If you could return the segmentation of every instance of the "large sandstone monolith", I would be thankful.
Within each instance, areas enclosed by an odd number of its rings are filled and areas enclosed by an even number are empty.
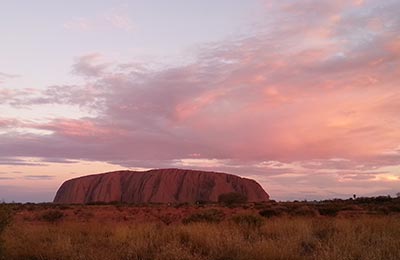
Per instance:
[[[268,200],[269,196],[257,182],[253,180],[229,174],[221,173],[192,170],[172,169],[156,169],[147,171],[119,171],[86,176],[68,180],[61,185],[54,199],[54,203],[83,203],[106,202],[143,203],[174,203],[204,201],[209,201],[214,202],[218,200],[218,196],[225,193],[234,192],[247,196],[249,202],[259,202]]]

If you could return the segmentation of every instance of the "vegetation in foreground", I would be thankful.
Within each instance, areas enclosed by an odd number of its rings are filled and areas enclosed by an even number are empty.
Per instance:
[[[227,206],[214,205],[85,205],[17,204],[0,204],[0,224],[4,222],[0,242],[0,259],[21,260],[93,259],[172,260],[216,259],[220,260],[297,259],[389,259],[400,259],[400,215],[397,209],[399,199],[385,198],[365,198],[361,200],[338,200],[315,203],[301,202],[245,204],[239,204]]]

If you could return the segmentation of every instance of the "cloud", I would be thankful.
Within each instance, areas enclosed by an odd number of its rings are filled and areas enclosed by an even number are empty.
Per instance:
[[[30,105],[30,101],[38,95],[42,94],[39,90],[31,88],[17,89],[13,89],[1,88],[0,91],[0,104],[5,105],[10,105],[16,107],[23,105]]]
[[[14,93],[14,102],[31,104],[58,103],[90,107],[98,112],[98,117],[77,120],[57,119],[47,124],[37,124],[35,128],[53,131],[53,136],[45,137],[62,144],[70,140],[90,143],[97,139],[103,140],[104,150],[116,151],[115,157],[128,159],[126,155],[142,160],[167,159],[172,160],[186,158],[193,154],[210,159],[276,160],[284,161],[326,159],[338,157],[353,159],[375,157],[397,145],[396,141],[400,134],[394,124],[390,125],[386,123],[391,117],[388,110],[395,93],[396,71],[393,65],[400,61],[393,56],[392,50],[384,47],[396,37],[388,29],[372,36],[367,42],[359,42],[356,47],[350,39],[347,45],[333,37],[314,44],[310,30],[319,27],[319,22],[323,21],[332,27],[332,34],[340,32],[341,24],[323,18],[340,13],[349,5],[343,3],[321,3],[314,6],[314,0],[301,3],[301,10],[293,3],[276,7],[285,15],[304,16],[309,8],[318,9],[306,24],[290,21],[295,30],[288,32],[285,24],[271,30],[239,41],[225,42],[207,46],[200,51],[196,62],[183,66],[156,71],[118,70],[122,65],[103,62],[102,54],[94,53],[79,57],[73,67],[74,73],[90,78],[87,84],[80,86],[52,86],[38,96],[19,100],[20,93]],[[299,45],[297,38],[312,39]],[[95,157],[98,152],[94,152],[85,158]],[[388,12],[388,17],[381,17],[390,21],[392,14]],[[344,32],[339,37],[353,37]],[[396,106],[390,109],[396,111]]]
[[[13,74],[3,73],[5,72],[0,72],[0,84],[4,83],[7,80],[15,78],[20,77],[20,75]]]
[[[319,186],[321,194],[333,183],[330,195],[337,190],[346,195],[351,186],[342,187],[343,182],[355,185],[359,192],[377,183],[380,174],[395,175],[396,170],[382,171],[386,166],[398,167],[400,156],[398,152],[400,136],[398,96],[400,53],[398,36],[400,21],[396,12],[400,6],[396,1],[379,2],[323,1],[297,1],[268,2],[266,7],[271,13],[264,27],[253,35],[205,45],[198,51],[196,60],[192,63],[153,70],[142,64],[127,67],[125,63],[109,62],[100,53],[93,53],[76,58],[72,71],[83,78],[84,84],[51,86],[40,92],[33,90],[0,90],[0,100],[13,107],[49,104],[64,104],[94,111],[93,116],[77,119],[57,118],[38,123],[30,121],[29,128],[50,131],[49,135],[21,134],[10,131],[0,136],[0,157],[18,156],[39,157],[45,161],[64,160],[94,160],[105,161],[129,167],[178,167],[215,169],[259,178],[267,185],[272,184],[276,188],[288,186],[306,191]],[[0,125],[10,125],[10,121],[0,121]],[[378,17],[382,24],[375,22]]]
[[[102,57],[101,54],[97,53],[92,53],[80,57],[78,58],[73,66],[73,72],[79,75],[87,76],[89,77],[93,77],[100,76],[105,70],[108,66],[107,62],[106,64],[101,62]]]
[[[4,177],[0,176],[0,180],[12,180],[16,178],[8,177]]]
[[[31,180],[50,180],[54,178],[54,176],[48,175],[28,175],[24,176],[24,179]]]
[[[63,158],[43,158],[42,161],[48,163],[53,163],[70,164],[77,163],[77,161],[75,160],[70,160]]]
[[[105,17],[106,21],[108,21],[114,28],[130,31],[134,29],[134,24],[132,20],[128,15],[120,14],[112,14]]]
[[[0,129],[5,128],[15,127],[19,124],[18,120],[11,118],[0,118]]]
[[[103,14],[97,14],[91,17],[74,17],[67,21],[63,24],[63,28],[69,31],[82,32],[88,33],[94,31],[102,31],[111,29],[114,30],[132,31],[135,27],[132,18],[121,10],[117,9],[112,9]]]
[[[0,77],[8,78],[12,78],[19,77],[19,75],[13,74],[11,74],[0,72]]]
[[[0,157],[0,165],[4,165],[23,166],[42,166],[45,164],[35,161],[27,160],[19,158],[11,157]]]
[[[85,18],[74,18],[64,23],[64,28],[68,30],[79,31],[88,31],[92,29],[93,29],[93,25],[91,21],[89,19]]]

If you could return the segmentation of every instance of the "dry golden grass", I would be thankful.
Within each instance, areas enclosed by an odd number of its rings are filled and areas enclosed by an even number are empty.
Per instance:
[[[10,225],[3,234],[3,259],[12,260],[76,260],[80,259],[97,260],[159,260],[203,260],[207,259],[220,260],[303,259],[327,259],[396,260],[400,259],[400,220],[397,215],[390,216],[361,216],[356,218],[332,217],[277,217],[266,219],[262,224],[248,225],[249,217],[237,218],[232,222],[229,218],[220,223],[196,223],[167,225],[162,222],[136,223],[113,222],[105,223],[69,221],[61,221],[53,223],[21,221]],[[240,224],[240,218],[246,222]]]

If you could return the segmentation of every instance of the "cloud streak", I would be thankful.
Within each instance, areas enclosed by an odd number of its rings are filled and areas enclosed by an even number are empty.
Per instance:
[[[129,15],[118,9],[115,8],[103,14],[97,14],[91,17],[75,17],[68,20],[63,24],[63,28],[66,30],[87,33],[95,31],[103,31],[113,29],[122,30],[128,32],[132,31],[135,28],[133,20]]]
[[[0,72],[0,84],[1,84],[7,81],[7,80],[20,77],[20,75],[13,74],[3,73],[5,72]]]
[[[23,177],[25,178],[24,179],[36,181],[45,180],[50,180],[54,178],[54,176],[48,175],[27,175]]]

